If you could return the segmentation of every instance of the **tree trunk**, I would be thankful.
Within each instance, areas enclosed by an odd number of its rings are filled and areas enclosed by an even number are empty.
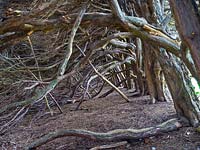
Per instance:
[[[163,81],[163,78],[161,72],[162,69],[154,53],[154,48],[148,44],[146,41],[144,48],[144,65],[146,78],[148,86],[150,97],[151,95],[151,99],[152,103],[155,103],[157,101],[166,101],[166,99],[164,95],[164,89],[162,85]]]
[[[198,9],[197,4],[195,7],[195,4],[196,2],[192,0],[170,0],[170,4],[175,17],[177,29],[183,42],[189,47],[197,72],[197,77],[196,77],[200,83],[200,18],[198,13]]]
[[[144,95],[145,91],[145,88],[143,80],[143,70],[142,59],[143,61],[142,52],[142,43],[141,39],[137,38],[136,39],[136,66],[133,66],[133,70],[135,70],[137,77],[137,81],[136,81],[138,84],[138,90],[140,93],[140,95]]]
[[[164,81],[164,77],[161,71],[162,71],[162,69],[157,59],[154,64],[154,68],[153,68],[154,70],[155,80],[157,95],[156,99],[159,101],[166,101],[166,99],[164,93],[163,83]]]
[[[168,86],[174,102],[175,108],[177,112],[178,115],[182,118],[186,118],[189,122],[191,125],[196,126],[199,124],[200,117],[200,106],[199,101],[191,88],[189,79],[188,74],[185,74],[186,70],[185,69],[184,71],[182,67],[184,65],[180,63],[178,59],[175,59],[175,57],[170,55],[170,56],[167,55],[163,49],[164,53],[162,51],[161,53],[159,49],[154,49],[154,52],[159,53],[161,54],[157,56],[162,69],[165,76],[166,82]],[[158,12],[162,11],[164,9],[160,9],[161,5],[157,5],[156,0],[144,1],[134,0],[134,2],[140,10],[137,9],[137,13],[138,15],[143,17],[150,23],[152,23],[159,26],[158,22],[164,18],[160,18]],[[198,53],[200,49],[200,44],[196,44],[200,41],[199,37],[200,28],[198,24],[197,27],[194,27],[189,26],[190,21],[191,19],[189,15],[186,19],[187,23],[186,23],[190,28],[192,31],[193,27],[195,31],[194,36],[198,36],[193,42],[192,40],[194,37],[190,38],[189,35],[190,35],[193,34],[191,31],[187,34],[185,34],[184,31],[188,33],[188,31],[183,29],[188,29],[186,28],[181,28],[179,29],[183,32],[183,35],[187,35],[187,39],[185,39],[190,46],[192,52],[191,53],[195,62],[198,71],[198,65],[200,65],[199,61],[199,57],[200,55]],[[180,13],[182,11],[178,9],[177,9],[179,5],[180,6],[184,7],[183,8],[187,6],[186,1],[190,1],[188,0],[184,1],[178,0],[173,1],[171,0],[171,5],[174,4],[177,8],[175,8],[179,13],[175,14],[177,16],[176,19],[180,17],[185,18],[184,13]],[[147,45],[145,48],[146,51],[146,47],[150,47],[150,46],[147,41],[145,41]],[[155,89],[152,88],[152,95],[155,94]],[[199,23],[195,18],[194,19],[195,23],[192,25]],[[193,15],[193,17],[197,17],[196,16]],[[150,79],[151,83],[153,82]],[[185,27],[185,25],[182,26]],[[147,56],[150,57],[152,56]]]
[[[155,80],[154,76],[153,63],[154,63],[152,57],[151,59],[152,53],[152,51],[150,49],[148,44],[144,43],[144,50],[143,48],[144,54],[144,69],[147,82],[149,94],[151,98],[151,103],[155,103],[156,101],[157,95],[156,86],[154,82]]]
[[[181,62],[173,57],[175,56],[168,56],[165,51],[164,49],[160,54],[159,61],[163,69],[164,75],[165,73],[165,78],[170,91],[171,92],[175,108],[179,117],[187,119],[191,125],[195,127],[199,125],[200,115],[200,104],[198,99],[192,89],[190,83],[188,76],[187,70],[183,70],[184,65],[180,63]]]

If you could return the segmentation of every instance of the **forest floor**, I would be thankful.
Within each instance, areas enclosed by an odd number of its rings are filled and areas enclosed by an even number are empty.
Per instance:
[[[77,104],[69,104],[62,106],[64,112],[60,115],[55,107],[54,114],[52,117],[48,111],[36,114],[30,113],[18,124],[10,129],[7,133],[0,137],[0,149],[5,150],[15,150],[13,149],[21,150],[24,146],[40,137],[48,132],[57,130],[58,129],[84,129],[99,132],[106,132],[115,129],[138,128],[150,127],[151,126],[156,125],[176,116],[175,113],[172,102],[161,102],[154,104],[149,104],[149,96],[141,97],[134,97],[132,93],[126,92],[132,102],[129,103],[125,102],[118,94],[114,92],[105,98],[97,98],[84,102],[81,106],[79,111],[75,111]],[[200,135],[191,128],[184,127],[179,130],[143,140],[133,142],[121,147],[112,149],[119,150],[200,150]],[[86,150],[99,145],[110,144],[109,142],[98,142],[76,137],[63,137],[50,142],[40,147],[39,150]]]

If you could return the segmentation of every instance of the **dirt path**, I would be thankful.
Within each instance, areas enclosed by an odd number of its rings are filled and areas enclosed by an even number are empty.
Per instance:
[[[131,101],[130,103],[124,102],[122,98],[115,93],[105,98],[100,99],[98,98],[84,102],[81,106],[81,110],[77,111],[73,111],[76,105],[77,104],[71,104],[63,106],[64,114],[54,114],[54,116],[50,116],[48,112],[40,114],[33,115],[33,113],[26,116],[24,120],[14,128],[4,135],[0,137],[0,149],[5,147],[9,150],[15,149],[20,150],[27,144],[41,136],[51,131],[58,129],[85,129],[94,131],[99,132],[104,132],[115,129],[136,128],[148,127],[162,122],[174,117],[175,115],[174,109],[172,103],[159,103],[150,105],[148,103],[149,97],[130,97]],[[142,150],[195,150],[200,149],[200,136],[196,133],[190,128],[182,128],[181,130],[162,135],[163,136],[154,137],[147,139],[144,141],[136,141],[123,147],[117,149]],[[96,146],[110,143],[101,142],[89,141],[85,139],[72,137],[65,137],[53,141],[39,148],[41,150],[84,150],[89,149]],[[59,112],[56,109],[55,112]]]

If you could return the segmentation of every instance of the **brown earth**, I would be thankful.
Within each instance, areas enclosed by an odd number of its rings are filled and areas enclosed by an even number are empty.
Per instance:
[[[47,133],[59,129],[84,129],[99,132],[106,132],[114,129],[139,128],[152,126],[163,122],[171,118],[176,117],[172,102],[165,102],[154,104],[148,104],[149,100],[149,96],[141,97],[131,97],[131,93],[126,93],[129,97],[131,101],[130,103],[126,103],[118,94],[114,93],[105,98],[96,98],[85,102],[81,105],[81,109],[75,112],[74,110],[77,104],[69,104],[62,106],[64,113],[59,115],[58,110],[54,110],[55,114],[52,116],[47,111],[34,114],[33,112],[28,114],[19,124],[11,128],[9,132],[2,136],[0,136],[0,149],[5,150],[15,150],[13,149],[21,150],[26,145]],[[200,135],[191,128],[183,128],[179,130],[143,140],[133,141],[125,146],[118,148],[114,148],[117,150],[186,150],[200,150]],[[103,142],[93,141],[81,138],[73,137],[63,137],[50,142],[40,147],[39,150],[86,150],[99,145],[110,144],[109,142]]]

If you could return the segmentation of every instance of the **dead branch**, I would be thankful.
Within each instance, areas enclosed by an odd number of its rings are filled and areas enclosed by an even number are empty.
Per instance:
[[[59,75],[61,75],[62,76],[65,72],[65,70],[67,66],[69,60],[72,54],[73,46],[73,42],[77,31],[79,26],[86,11],[87,7],[87,5],[83,6],[85,7],[80,11],[80,13],[77,18],[72,29],[71,34],[69,41],[68,47],[67,49],[65,58],[63,63],[60,69],[60,71]]]
[[[26,107],[22,107],[17,113],[10,121],[5,124],[1,126],[0,130],[0,134],[2,134],[6,132],[10,128],[14,125],[21,119],[26,115],[29,109],[29,107],[25,108]]]
[[[172,53],[178,57],[181,57],[180,50],[180,48],[176,41],[171,39],[166,35],[157,30],[153,27],[149,27],[148,25],[139,23],[139,25],[144,27],[143,31],[141,31],[140,27],[135,26],[134,24],[138,25],[138,24],[137,20],[141,18],[134,17],[136,18],[131,18],[130,16],[126,17],[125,18],[122,14],[119,18],[119,14],[118,16],[119,20],[111,14],[109,13],[87,13],[82,21],[83,26],[84,25],[88,25],[90,23],[97,24],[112,26],[119,26],[117,27],[123,26],[132,32],[132,34],[145,40],[149,40],[154,44],[158,44],[162,47],[167,49],[168,51]],[[13,41],[16,37],[18,40],[20,36],[23,32],[23,36],[21,36],[21,39],[28,35],[32,34],[32,33],[40,31],[44,31],[44,32],[60,28],[67,27],[71,27],[71,22],[73,22],[77,16],[78,15],[69,15],[67,18],[70,16],[72,18],[69,20],[63,19],[63,16],[57,19],[41,20],[39,20],[35,18],[31,18],[28,16],[24,16],[12,19],[9,20],[1,24],[0,25],[0,34],[3,38],[0,38],[0,42],[5,39],[9,39],[11,38],[7,38],[6,33],[14,33],[14,37]],[[119,9],[117,9],[115,5],[118,3],[114,2],[113,1],[114,11],[114,12],[118,11],[122,13]],[[7,46],[8,44],[4,42],[4,44],[0,46],[0,50],[4,49],[6,44]],[[137,21],[133,20],[136,19]]]
[[[153,127],[146,128],[140,129],[118,129],[110,131],[106,133],[100,133],[84,130],[76,129],[72,129],[70,130],[66,129],[58,130],[54,132],[52,132],[38,139],[27,146],[26,145],[25,150],[31,150],[35,149],[40,146],[55,139],[62,137],[69,136],[73,136],[85,138],[92,140],[99,141],[103,141],[114,142],[119,141],[136,140],[145,138],[149,137],[176,130],[182,127],[182,126],[178,120],[176,119],[172,119],[160,124]]]
[[[89,58],[91,57],[92,53],[91,51],[94,51],[100,48],[101,48],[108,43],[108,41],[114,38],[121,37],[127,37],[131,36],[131,33],[127,32],[123,32],[121,33],[117,33],[106,38],[93,44],[90,48],[90,49],[86,55],[86,57],[85,57],[81,60],[79,62],[75,69],[70,72],[67,73],[61,76],[58,76],[57,79],[52,80],[40,93],[36,93],[36,96],[33,97],[29,99],[22,101],[14,103],[12,103],[0,109],[0,114],[6,111],[17,107],[21,107],[26,106],[32,104],[33,104],[40,101],[53,90],[54,90],[57,85],[62,81],[67,78],[73,75],[79,71],[84,68],[87,63]]]
[[[111,82],[98,71],[91,62],[89,59],[88,61],[90,65],[98,76],[105,82],[115,89],[117,93],[119,93],[122,97],[122,98],[126,100],[126,102],[129,102],[129,100],[127,96],[118,88]],[[83,51],[80,50],[84,56],[86,56]]]
[[[116,89],[112,88],[100,96],[99,97],[99,98],[103,98],[107,96],[112,93],[112,92]],[[124,81],[125,83],[128,79],[132,79],[136,77],[131,76],[131,77],[125,79],[119,82],[116,86],[116,87],[120,86]]]
[[[122,26],[129,31],[132,32],[133,35],[140,38],[144,40],[148,40],[153,44],[159,45],[175,55],[175,56],[180,57],[181,57],[180,49],[180,45],[174,40],[167,35],[165,34],[148,24],[146,20],[136,17],[126,16],[122,11],[119,5],[117,0],[111,0],[110,3],[113,13],[120,21],[121,26]]]

